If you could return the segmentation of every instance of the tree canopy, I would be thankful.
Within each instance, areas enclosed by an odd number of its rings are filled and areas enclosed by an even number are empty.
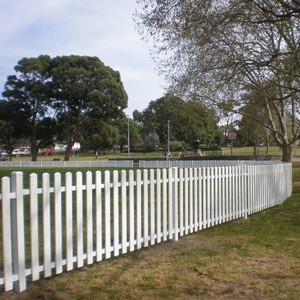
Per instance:
[[[50,109],[52,105],[53,100],[49,86],[50,72],[50,64],[51,58],[47,55],[42,55],[37,58],[22,58],[15,67],[17,74],[8,76],[3,95],[8,101],[5,103],[10,107],[7,112],[7,116],[19,129],[19,136],[22,135],[27,137],[29,136],[31,146],[32,160],[36,160],[38,151],[41,146],[47,146],[52,142],[54,131],[54,121],[51,115]]]
[[[134,113],[135,120],[143,124],[143,136],[156,134],[159,138],[161,144],[166,145],[168,136],[168,120],[169,122],[170,138],[173,140],[181,141],[190,146],[196,139],[200,140],[202,144],[211,145],[215,143],[218,139],[219,132],[217,127],[218,119],[214,111],[207,108],[199,102],[190,100],[191,101],[184,101],[180,98],[167,93],[165,96],[149,103],[148,107],[144,111],[139,114],[136,110]]]
[[[147,39],[152,40],[155,46],[153,50],[160,67],[165,72],[174,92],[182,97],[186,97],[191,94],[196,94],[202,102],[222,108],[230,102],[231,110],[241,114],[247,114],[243,109],[248,103],[247,91],[250,90],[259,96],[258,100],[263,104],[267,117],[267,121],[264,125],[273,133],[273,137],[282,150],[283,154],[283,161],[291,161],[294,147],[299,143],[300,137],[299,114],[300,104],[299,100],[300,32],[300,2],[295,0],[226,0],[222,1],[214,0],[200,1],[162,0],[158,1],[140,0],[141,9],[136,13],[136,20],[141,33]],[[258,122],[255,115],[248,116]],[[292,125],[292,130],[287,129]]]
[[[22,58],[15,67],[16,75],[8,76],[3,95],[10,105],[17,105],[19,114],[22,114],[22,131],[25,137],[30,133],[32,160],[36,160],[37,153],[39,148],[51,145],[55,139],[65,143],[66,147],[65,160],[69,160],[73,145],[82,138],[82,131],[86,123],[104,121],[109,118],[115,118],[121,114],[123,109],[127,107],[128,98],[118,72],[107,66],[97,57],[79,56],[64,56],[51,58],[47,55],[42,55],[36,58]],[[20,125],[20,118],[15,114],[10,114],[10,118]]]
[[[60,139],[65,139],[67,146],[65,159],[68,160],[75,142],[81,139],[81,128],[87,120],[92,119],[96,122],[99,118],[103,121],[109,117],[115,118],[120,115],[123,109],[127,107],[127,95],[121,81],[119,72],[115,71],[109,67],[105,66],[97,57],[64,56],[52,59],[51,67],[52,85],[54,96],[56,100],[54,106],[57,113],[58,123],[61,129],[60,134]]]

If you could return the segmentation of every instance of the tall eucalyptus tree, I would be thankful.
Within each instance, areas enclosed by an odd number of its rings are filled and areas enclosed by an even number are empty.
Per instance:
[[[50,64],[51,58],[47,55],[42,55],[36,58],[22,58],[15,67],[16,74],[8,76],[5,86],[5,90],[2,95],[7,99],[6,106],[10,106],[6,116],[2,116],[1,121],[9,116],[10,120],[18,130],[14,130],[14,137],[21,137],[30,139],[32,161],[36,161],[39,148],[47,146],[52,144],[55,133],[55,121],[51,109],[53,101],[51,96],[50,81]]]

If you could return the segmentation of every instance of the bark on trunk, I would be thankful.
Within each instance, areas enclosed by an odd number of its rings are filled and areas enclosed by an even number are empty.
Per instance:
[[[38,151],[36,146],[31,146],[31,161],[37,161],[37,159]]]
[[[74,143],[72,144],[68,144],[66,150],[64,159],[65,161],[69,161],[70,159],[70,157],[72,153],[72,148],[74,144]]]
[[[37,156],[39,147],[37,146],[38,142],[37,144],[36,132],[36,128],[34,125],[33,130],[31,136],[31,161],[37,161]]]
[[[292,162],[293,157],[294,153],[294,147],[290,146],[283,146],[282,149],[282,162]]]
[[[256,144],[254,144],[253,149],[253,156],[255,156],[259,153],[257,153],[257,148]]]

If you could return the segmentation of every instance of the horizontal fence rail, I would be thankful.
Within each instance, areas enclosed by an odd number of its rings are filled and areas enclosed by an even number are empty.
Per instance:
[[[75,167],[73,168],[80,167],[97,167],[101,168],[101,167],[124,168],[133,168],[133,160],[110,160],[108,161],[96,160],[94,161],[0,161],[0,167],[31,167],[35,168],[39,167],[43,168],[44,167],[53,167],[57,168],[68,167],[70,168]]]
[[[36,280],[86,265],[169,240],[176,240],[182,236],[239,218],[245,218],[249,215],[282,203],[290,196],[292,191],[291,164],[273,164],[264,165],[208,167],[204,168],[180,168],[111,171],[81,172],[61,174],[57,172],[52,176],[45,172],[40,179],[35,173],[30,175],[29,182],[25,180],[22,172],[13,172],[11,177],[3,177],[1,181],[1,196],[2,248],[0,252],[0,284],[6,292],[13,289],[19,292],[25,290],[28,280]]]

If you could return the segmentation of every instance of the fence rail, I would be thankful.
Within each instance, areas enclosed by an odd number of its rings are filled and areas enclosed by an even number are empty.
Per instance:
[[[1,181],[1,211],[3,248],[0,261],[0,284],[6,292],[13,289],[20,292],[26,289],[28,279],[34,281],[46,277],[116,256],[171,239],[176,241],[181,236],[239,218],[247,218],[248,215],[280,204],[292,194],[291,164],[269,164],[268,165],[191,168],[182,168],[131,170],[77,173],[73,175],[69,172],[63,176],[59,173],[54,173],[53,178],[47,173],[43,174],[40,184],[37,174],[31,174],[27,188],[22,172],[13,172],[11,178],[5,176]]]

